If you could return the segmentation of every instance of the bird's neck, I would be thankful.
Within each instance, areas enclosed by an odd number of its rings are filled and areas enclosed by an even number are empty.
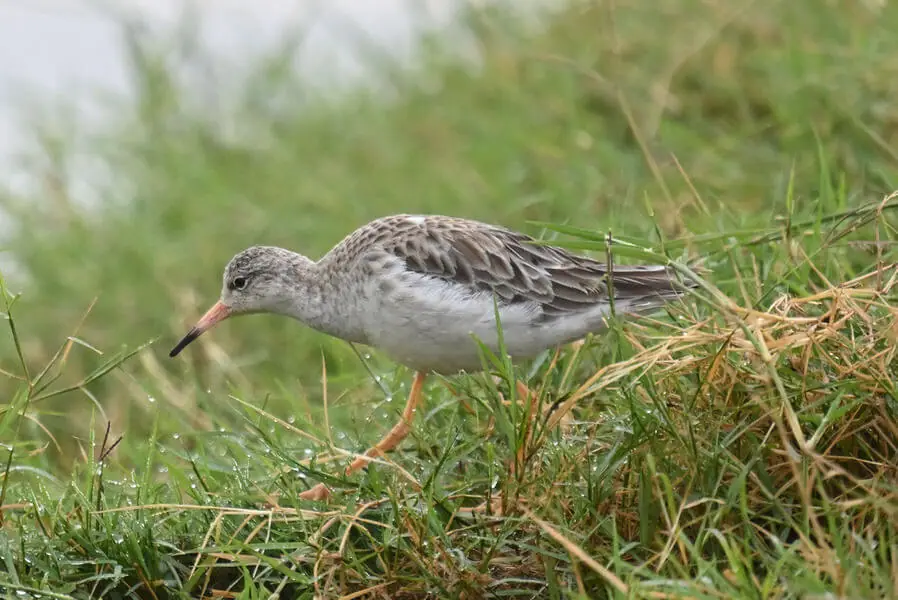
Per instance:
[[[316,330],[348,341],[365,342],[365,335],[357,321],[358,309],[353,303],[357,295],[350,293],[351,282],[342,280],[321,261],[317,262],[297,254],[295,291],[278,312],[295,319]]]

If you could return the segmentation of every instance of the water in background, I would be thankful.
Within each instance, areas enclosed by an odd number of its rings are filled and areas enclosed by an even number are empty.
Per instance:
[[[184,15],[185,5],[199,17],[202,46],[231,63],[248,61],[274,47],[290,31],[302,30],[304,39],[298,68],[313,76],[319,71],[333,81],[357,76],[361,69],[355,41],[362,35],[367,44],[375,44],[385,52],[399,57],[412,51],[413,36],[424,28],[443,27],[450,22],[463,2],[446,0],[304,0],[290,3],[283,0],[209,0],[187,3],[177,0],[0,0],[0,181],[7,186],[23,185],[22,174],[16,172],[12,157],[23,149],[34,108],[64,101],[78,107],[78,123],[103,117],[92,113],[89,98],[101,90],[126,95],[130,92],[126,58],[122,45],[121,26],[115,19],[123,15],[151,30],[174,29]]]

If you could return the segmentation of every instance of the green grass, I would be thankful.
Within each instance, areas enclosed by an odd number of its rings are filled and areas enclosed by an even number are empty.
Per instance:
[[[376,63],[383,87],[327,96],[290,73],[288,52],[259,60],[245,77],[224,65],[222,81],[175,76],[213,61],[184,39],[127,38],[137,102],[107,100],[108,130],[84,131],[61,110],[38,121],[37,148],[22,169],[41,185],[32,195],[0,193],[9,233],[2,243],[19,268],[4,274],[0,304],[6,327],[0,348],[0,589],[10,597],[97,598],[388,598],[878,598],[898,596],[898,444],[896,254],[898,111],[898,11],[889,4],[680,2],[574,2],[529,25],[500,10],[471,9],[464,25],[482,56],[476,66],[457,59],[455,42],[423,39],[421,59],[409,69]],[[347,452],[359,452],[386,432],[400,412],[413,374],[366,348],[360,351],[276,317],[249,317],[225,323],[172,361],[167,351],[219,293],[221,268],[234,253],[252,243],[280,244],[317,257],[353,228],[377,216],[399,211],[448,213],[498,222],[601,256],[610,230],[614,261],[669,260],[681,266],[700,260],[703,285],[692,299],[648,319],[614,322],[608,333],[513,367],[497,359],[489,374],[430,381],[412,433],[397,453],[348,480],[332,477]],[[339,490],[330,504],[300,503],[296,495],[323,477]],[[531,423],[514,397],[516,377],[538,392],[538,417]],[[86,178],[96,210],[79,208]],[[220,104],[207,101],[215,84],[223,89]],[[84,170],[84,154],[103,170]]]

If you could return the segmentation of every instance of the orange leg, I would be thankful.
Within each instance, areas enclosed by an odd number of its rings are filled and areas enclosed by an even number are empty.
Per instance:
[[[394,449],[410,433],[410,425],[421,399],[423,386],[427,375],[423,372],[416,372],[407,402],[404,408],[401,419],[390,431],[387,435],[374,446],[366,451],[364,456],[355,458],[345,470],[345,475],[349,475],[363,468],[370,462],[367,458],[376,458]],[[324,484],[320,483],[299,495],[300,499],[309,500],[323,500],[331,493]]]

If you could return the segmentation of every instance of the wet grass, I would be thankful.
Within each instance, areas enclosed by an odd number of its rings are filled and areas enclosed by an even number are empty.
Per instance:
[[[39,187],[0,196],[12,226],[4,244],[17,266],[3,278],[0,306],[7,327],[0,347],[0,589],[15,597],[414,598],[667,598],[877,598],[898,596],[898,535],[895,252],[896,79],[895,9],[865,5],[822,8],[809,2],[702,3],[685,0],[658,4],[581,2],[546,16],[536,29],[500,11],[472,10],[466,25],[481,57],[475,66],[452,58],[457,45],[427,39],[422,60],[408,72],[381,65],[386,88],[327,98],[296,80],[282,54],[261,62],[244,78],[229,71],[227,102],[209,102],[208,57],[186,43],[129,37],[137,103],[109,103],[110,130],[81,132],[74,121],[36,131],[38,149],[23,167]],[[221,267],[234,252],[254,242],[280,244],[316,256],[372,217],[398,211],[459,214],[517,227],[585,252],[607,253],[616,261],[667,260],[685,270],[700,261],[703,285],[689,301],[639,321],[614,321],[608,332],[519,366],[490,360],[490,373],[427,382],[425,404],[401,450],[347,480],[334,477],[342,460],[378,439],[396,421],[413,375],[370,350],[352,348],[273,316],[238,319],[205,336],[174,362],[165,354],[218,293]],[[329,504],[299,503],[297,494],[323,478],[338,490]],[[517,379],[537,394],[532,408],[516,395]]]

